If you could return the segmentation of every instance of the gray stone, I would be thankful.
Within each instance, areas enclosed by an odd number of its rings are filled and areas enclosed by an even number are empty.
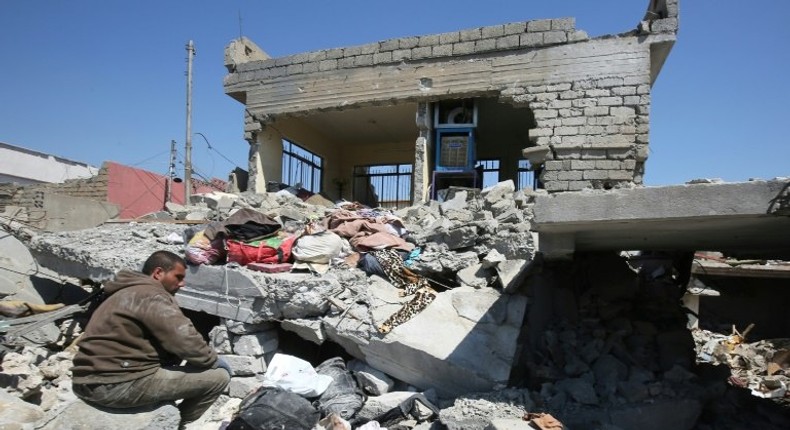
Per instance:
[[[257,357],[242,355],[223,354],[219,355],[227,362],[231,369],[231,376],[250,376],[263,373],[266,371],[267,367],[266,363],[263,357]]]
[[[282,329],[288,331],[295,333],[301,338],[312,342],[319,345],[323,343],[326,338],[321,320],[315,319],[292,319],[283,321],[281,324]]]
[[[506,258],[499,252],[495,249],[492,249],[481,261],[483,268],[491,268],[502,262],[506,261]]]
[[[23,425],[35,422],[44,416],[44,412],[41,407],[27,402],[19,398],[8,393],[4,390],[0,390],[0,428],[5,429],[21,429]]]
[[[241,198],[237,195],[216,191],[209,193],[197,194],[190,196],[190,203],[193,204],[203,203],[210,209],[226,212],[234,205],[235,201]]]
[[[477,228],[473,227],[461,227],[442,233],[437,234],[432,237],[433,240],[447,245],[448,249],[453,250],[468,247],[474,244],[477,234]]]
[[[679,383],[689,381],[696,378],[696,375],[688,370],[678,365],[674,365],[669,371],[664,372],[663,378],[667,381]]]
[[[99,408],[87,404],[80,400],[76,400],[55,411],[50,411],[40,422],[47,424],[35,428],[42,430],[70,430],[97,429],[101,428],[123,430],[175,430],[179,427],[180,417],[179,411],[175,405],[171,403],[158,404],[145,407],[122,409]]]
[[[227,328],[227,327],[220,325],[214,327],[209,333],[209,337],[210,345],[217,353],[222,354],[232,354],[232,348]]]
[[[394,386],[394,381],[384,373],[374,368],[359,360],[352,360],[347,363],[348,370],[352,371],[360,387],[367,393],[373,396],[379,396],[389,392]]]
[[[648,388],[645,383],[632,381],[626,381],[617,383],[617,392],[625,398],[628,403],[636,403],[644,401],[650,396]]]
[[[464,268],[456,273],[456,278],[459,284],[465,285],[476,288],[483,288],[491,284],[494,274],[490,269],[484,268],[482,264],[477,264]]]
[[[268,353],[276,352],[279,345],[278,335],[276,331],[266,331],[257,333],[239,336],[232,341],[234,353],[241,355],[257,356],[261,356]]]
[[[276,330],[276,326],[273,322],[246,323],[228,319],[223,321],[229,332],[237,335],[241,335],[272,330]]]
[[[190,207],[189,212],[185,215],[184,219],[190,221],[194,221],[207,220],[212,218],[213,211],[208,208],[202,208]]]
[[[441,213],[444,214],[451,210],[467,210],[467,191],[463,190],[458,190],[460,191],[455,192],[452,198],[441,203],[440,206]]]
[[[232,377],[228,387],[228,395],[233,398],[237,398],[242,399],[257,389],[262,386],[262,379],[257,377]]]
[[[496,266],[496,271],[502,287],[504,291],[508,292],[513,291],[521,285],[526,277],[530,262],[523,259],[516,259],[514,260],[507,260],[500,263]]]
[[[594,405],[598,404],[598,398],[595,389],[591,383],[581,378],[564,379],[558,383],[558,388],[562,389],[577,402],[587,405]]]

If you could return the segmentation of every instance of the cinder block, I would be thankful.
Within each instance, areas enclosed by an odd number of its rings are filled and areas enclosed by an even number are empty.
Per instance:
[[[341,48],[334,48],[332,49],[326,50],[326,58],[329,59],[338,59],[343,57],[344,53],[343,49]]]
[[[453,44],[453,55],[467,55],[473,53],[474,51],[475,42],[461,42]]]
[[[416,47],[411,50],[411,59],[418,59],[427,58],[431,57],[433,52],[432,47],[428,46],[423,47]]]
[[[545,19],[543,20],[535,20],[527,22],[526,25],[527,32],[545,32],[551,30],[551,19]]]
[[[571,17],[566,18],[552,19],[551,22],[551,30],[573,30],[575,27],[575,18]]]
[[[392,51],[399,48],[399,40],[397,39],[389,39],[391,40],[387,40],[379,42],[379,52]]]
[[[563,43],[567,42],[567,35],[565,31],[549,31],[542,34],[544,35],[543,39],[545,44],[554,44]]]
[[[440,44],[440,36],[435,34],[436,35],[427,35],[418,37],[418,42],[417,47],[429,47]]]
[[[444,33],[439,35],[440,41],[441,44],[456,43],[460,41],[460,33],[458,32],[450,32],[448,33]]]
[[[392,62],[392,52],[381,52],[373,54],[373,60],[374,64],[376,64],[387,63]]]
[[[504,25],[504,34],[507,35],[518,34],[526,32],[526,22],[518,22],[516,23],[509,23]]]
[[[393,61],[411,60],[411,49],[397,49],[392,52],[392,57]]]
[[[482,38],[482,28],[474,28],[476,29],[471,29],[460,31],[459,34],[460,41],[463,42],[476,41]]]
[[[319,71],[325,71],[336,70],[338,67],[338,61],[335,59],[326,59],[328,60],[324,60],[319,63]]]
[[[504,25],[494,25],[496,26],[481,27],[481,38],[495,38],[500,37],[505,35],[504,29]]]
[[[491,51],[496,49],[496,39],[483,39],[475,41],[475,49],[474,47],[475,52],[484,52]]]
[[[524,33],[520,35],[520,46],[533,47],[543,45],[544,41],[543,37],[543,33]]]
[[[418,46],[419,41],[419,37],[405,37],[407,38],[403,38],[399,39],[399,48],[402,49],[410,49]]]
[[[509,49],[518,48],[520,42],[519,35],[510,35],[502,37],[496,39],[496,49]]]

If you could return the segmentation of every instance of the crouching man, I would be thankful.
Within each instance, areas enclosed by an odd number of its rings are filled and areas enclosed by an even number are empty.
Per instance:
[[[105,283],[106,298],[94,312],[79,343],[79,350],[73,361],[73,392],[87,402],[111,408],[128,408],[184,399],[179,405],[182,426],[199,418],[214,402],[230,382],[229,368],[222,362],[178,306],[173,295],[184,285],[186,262],[176,254],[166,251],[157,251],[146,260],[141,273],[122,269],[112,281]],[[183,359],[187,362],[186,366],[179,366]]]

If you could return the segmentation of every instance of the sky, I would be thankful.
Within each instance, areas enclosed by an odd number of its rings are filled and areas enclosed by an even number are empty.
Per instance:
[[[175,139],[178,152],[176,170],[182,175],[186,134],[186,44],[193,39],[196,50],[193,66],[192,133],[192,161],[195,176],[225,178],[235,166],[247,169],[248,145],[243,139],[243,106],[223,93],[224,47],[233,39],[245,35],[273,57],[331,48],[365,44],[393,38],[431,34],[537,19],[576,17],[576,27],[593,37],[624,32],[635,28],[647,8],[649,0],[453,0],[406,0],[387,2],[378,0],[290,1],[254,0],[136,0],[4,0],[0,2],[0,142],[18,146],[98,166],[104,161],[114,161],[164,174],[168,171],[170,142]],[[650,153],[646,166],[645,185],[672,185],[700,178],[717,178],[730,182],[790,176],[790,24],[790,1],[778,0],[708,0],[681,0],[679,37],[652,90]]]

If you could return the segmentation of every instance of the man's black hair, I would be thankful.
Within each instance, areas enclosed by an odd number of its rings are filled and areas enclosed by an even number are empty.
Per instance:
[[[187,265],[185,260],[178,255],[169,251],[161,250],[153,253],[145,262],[142,269],[142,273],[146,275],[151,275],[157,267],[161,267],[166,272],[172,270],[175,266],[180,264],[186,268]]]

